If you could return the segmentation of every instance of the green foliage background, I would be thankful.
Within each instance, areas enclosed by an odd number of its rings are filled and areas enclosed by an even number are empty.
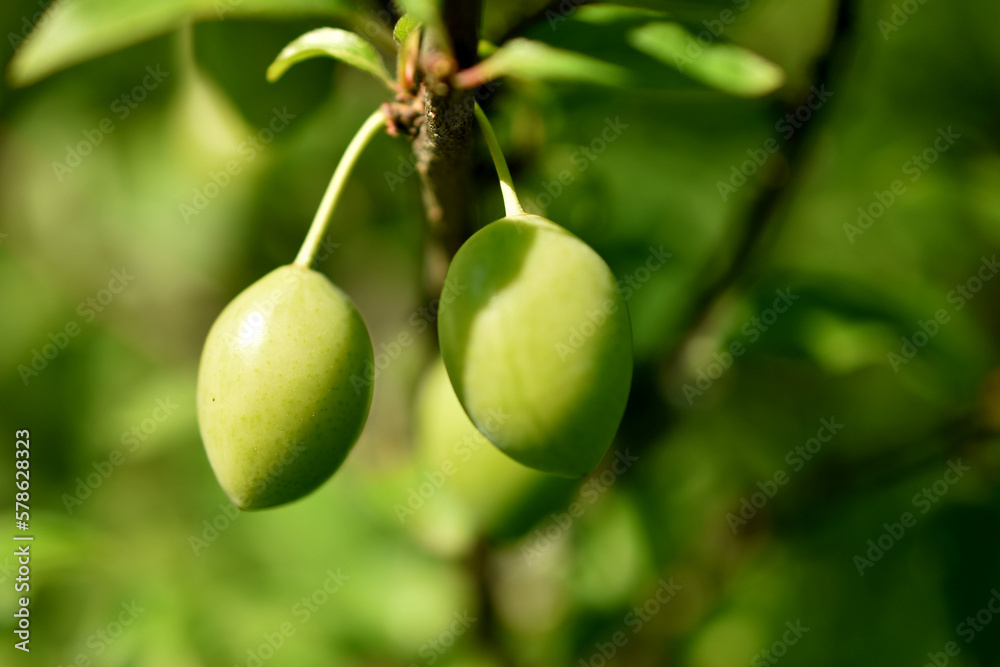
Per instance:
[[[203,337],[221,307],[247,284],[293,258],[340,153],[384,93],[373,77],[326,60],[306,61],[270,85],[263,72],[282,46],[306,30],[328,24],[362,29],[378,16],[370,6],[345,15],[337,2],[294,3],[247,0],[223,20],[196,23],[191,39],[121,22],[116,2],[71,1],[67,8],[97,6],[101,41],[76,47],[81,57],[113,50],[22,88],[0,87],[0,359],[0,430],[12,453],[15,429],[32,430],[32,653],[13,651],[13,550],[0,552],[4,653],[14,664],[170,665],[243,665],[284,622],[295,627],[267,665],[602,665],[601,648],[620,630],[627,638],[608,664],[719,667],[751,664],[798,620],[810,630],[780,659],[786,665],[921,665],[953,640],[962,651],[947,664],[970,667],[1000,664],[1000,618],[966,641],[960,623],[984,608],[1000,582],[997,375],[1000,280],[988,281],[959,311],[947,295],[974,276],[1000,246],[999,7],[992,0],[859,3],[855,46],[827,84],[834,95],[804,130],[811,136],[757,254],[692,338],[682,329],[693,300],[723,270],[763,188],[784,186],[789,174],[780,155],[724,201],[716,185],[773,136],[785,102],[801,95],[829,36],[831,5],[825,1],[751,0],[724,34],[785,68],[787,82],[775,95],[749,100],[704,90],[640,90],[504,80],[487,102],[524,200],[536,203],[565,170],[571,177],[544,212],[592,244],[621,278],[632,276],[660,246],[673,256],[630,297],[638,369],[630,407],[615,448],[639,459],[607,488],[537,479],[505,487],[508,469],[460,483],[461,470],[402,524],[398,508],[435,468],[433,450],[465,437],[452,408],[416,394],[434,358],[434,329],[422,315],[423,216],[416,177],[408,174],[409,144],[380,137],[362,158],[334,220],[332,252],[321,268],[358,303],[378,353],[407,331],[414,339],[378,377],[366,431],[343,469],[317,493],[289,507],[222,520],[226,504],[201,447],[194,411],[195,372]],[[475,180],[479,224],[500,216],[503,209],[484,147],[478,146]],[[40,5],[18,0],[0,6],[4,64]],[[950,318],[898,373],[888,359],[941,308]],[[485,31],[493,38],[534,8],[530,2],[486,2]],[[781,469],[789,480],[744,526],[726,518]],[[906,511],[917,521],[861,576],[856,561]],[[696,25],[741,2],[649,1]],[[242,168],[205,208],[185,221],[182,210],[231,159]],[[844,230],[899,178],[907,189],[861,236]],[[18,371],[71,321],[81,330],[36,377]],[[800,298],[753,343],[742,327],[772,305],[779,288]],[[916,181],[903,169],[947,127],[960,136]],[[799,472],[785,458],[817,434],[824,418],[844,426]],[[747,350],[699,396],[684,392],[733,341]],[[114,126],[76,168],[59,175],[52,166],[110,117]],[[959,460],[971,469],[925,512],[913,499]],[[141,82],[148,66],[169,73],[125,118],[114,101]],[[79,505],[64,500],[117,449],[125,460]],[[682,588],[635,632],[628,615],[655,594],[664,580]],[[277,108],[295,116],[261,151],[240,150],[240,144],[270,122]],[[123,268],[134,280],[91,320],[85,305]],[[349,578],[303,621],[295,606],[321,588],[329,569]],[[215,17],[212,3],[147,2],[154,15]],[[113,643],[93,639],[132,601],[144,610]],[[477,619],[443,654],[429,648],[464,611]],[[626,126],[593,160],[578,159],[611,119]],[[905,4],[918,9],[887,36],[879,25]],[[133,451],[125,437],[145,421],[156,426]],[[163,422],[150,422],[159,400],[175,406]],[[14,490],[7,481],[1,503],[10,517]],[[3,455],[4,477],[13,478],[13,453]],[[572,502],[584,509],[563,529]],[[666,363],[685,340],[679,365]],[[227,526],[211,540],[210,523]]]

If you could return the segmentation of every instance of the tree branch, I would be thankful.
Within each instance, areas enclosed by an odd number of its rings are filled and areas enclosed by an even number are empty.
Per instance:
[[[548,0],[532,12],[521,17],[514,23],[506,27],[501,35],[495,39],[495,44],[502,44],[510,39],[518,36],[526,30],[551,14],[564,18],[575,11],[580,6],[586,4],[591,0],[574,0],[570,3],[565,0]]]
[[[822,122],[819,118],[814,118],[784,142],[778,155],[783,156],[785,176],[764,184],[757,197],[749,208],[744,222],[737,231],[738,238],[731,253],[726,269],[714,277],[707,276],[698,283],[706,286],[693,300],[681,326],[683,337],[668,356],[664,366],[672,374],[687,351],[690,343],[709,320],[724,295],[742,279],[755,258],[760,255],[766,239],[772,239],[776,236],[780,219],[779,210],[795,191],[804,174],[804,166],[810,156],[810,151]],[[834,68],[842,64],[853,45],[853,27],[855,23],[855,13],[853,0],[841,0],[837,5],[828,47],[814,64],[813,87],[821,88],[830,81]],[[807,101],[812,91],[812,87],[793,100],[777,105],[778,115],[792,114]],[[723,261],[711,263],[708,272],[714,272]]]
[[[622,426],[623,438],[636,448],[641,449],[662,441],[680,421],[678,410],[664,398],[662,390],[663,377],[674,378],[679,376],[681,360],[688,354],[691,343],[705,327],[729,292],[745,279],[745,273],[762,251],[767,239],[773,240],[779,230],[778,221],[781,207],[794,193],[801,180],[816,135],[829,111],[825,106],[822,112],[795,133],[772,159],[783,158],[787,176],[779,181],[766,184],[749,207],[742,223],[736,231],[738,238],[731,249],[726,249],[715,262],[711,262],[704,278],[697,283],[705,286],[691,302],[679,328],[679,338],[660,359],[634,368],[633,383]],[[835,73],[851,55],[856,11],[855,0],[840,0],[836,7],[828,47],[815,63],[812,83],[818,87],[828,84]],[[804,99],[776,105],[779,116],[795,111]],[[721,272],[716,269],[720,265],[726,265]],[[800,97],[807,98],[809,91]]]
[[[481,0],[444,0],[441,10],[444,34],[429,28],[422,47],[421,62],[424,75],[420,93],[423,101],[424,119],[414,145],[429,233],[426,251],[425,278],[429,293],[436,294],[442,285],[447,263],[468,236],[472,227],[471,218],[470,184],[474,130],[474,90],[454,90],[447,83],[448,78],[457,71],[476,64],[478,46]]]

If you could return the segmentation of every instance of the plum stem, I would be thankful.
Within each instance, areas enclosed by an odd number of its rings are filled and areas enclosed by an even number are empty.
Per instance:
[[[507,217],[526,214],[517,197],[509,169],[491,124],[477,101],[475,107],[475,114],[485,139],[498,174]]]
[[[366,146],[386,124],[386,116],[380,106],[365,122],[351,140],[335,170],[301,248],[293,264],[309,269],[314,262],[317,251],[329,225],[335,207],[352,169]]]

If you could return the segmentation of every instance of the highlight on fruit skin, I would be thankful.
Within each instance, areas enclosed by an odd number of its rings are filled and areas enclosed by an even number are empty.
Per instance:
[[[508,456],[524,464],[546,472],[571,477],[582,476],[594,469],[608,449],[623,416],[632,377],[631,323],[614,275],[600,256],[578,237],[545,218],[526,214],[501,218],[478,231],[459,249],[448,270],[447,279],[457,293],[452,301],[441,305],[438,324],[441,354],[460,403],[477,427]],[[486,429],[486,421],[497,408],[510,416],[500,428]]]
[[[372,384],[350,381],[364,376],[366,364],[372,364],[373,352],[366,326],[350,299],[322,274],[295,264],[275,269],[244,290],[222,311],[208,334],[200,361],[197,391],[198,422],[208,458],[219,483],[235,505],[244,510],[261,509],[294,501],[317,488],[340,467],[364,426],[371,402]]]

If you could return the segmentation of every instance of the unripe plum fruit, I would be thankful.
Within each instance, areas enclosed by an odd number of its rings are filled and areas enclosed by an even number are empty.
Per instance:
[[[365,376],[366,364],[372,364],[373,352],[366,326],[351,301],[322,274],[302,266],[290,265],[273,270],[239,294],[222,312],[210,330],[201,356],[197,392],[198,422],[208,457],[219,483],[236,506],[244,510],[265,508],[296,500],[318,487],[339,468],[362,430],[371,403],[371,384],[350,381]]]
[[[428,370],[421,384],[415,407],[415,447],[418,457],[418,467],[425,471],[446,471],[448,478],[438,495],[449,495],[480,532],[488,532],[504,520],[517,505],[551,477],[516,462],[499,452],[469,419],[456,397],[443,364],[438,360]],[[501,429],[504,416],[497,411],[488,426]]]
[[[631,327],[627,309],[613,273],[600,256],[578,237],[543,217],[518,214],[495,221],[474,234],[457,252],[446,275],[456,294],[448,303],[441,301],[438,324],[441,353],[458,398],[475,425],[508,456],[524,464],[546,472],[573,477],[587,474],[598,464],[609,447],[622,419],[631,383],[632,367]],[[486,421],[499,412],[506,415],[503,424],[490,430]]]

